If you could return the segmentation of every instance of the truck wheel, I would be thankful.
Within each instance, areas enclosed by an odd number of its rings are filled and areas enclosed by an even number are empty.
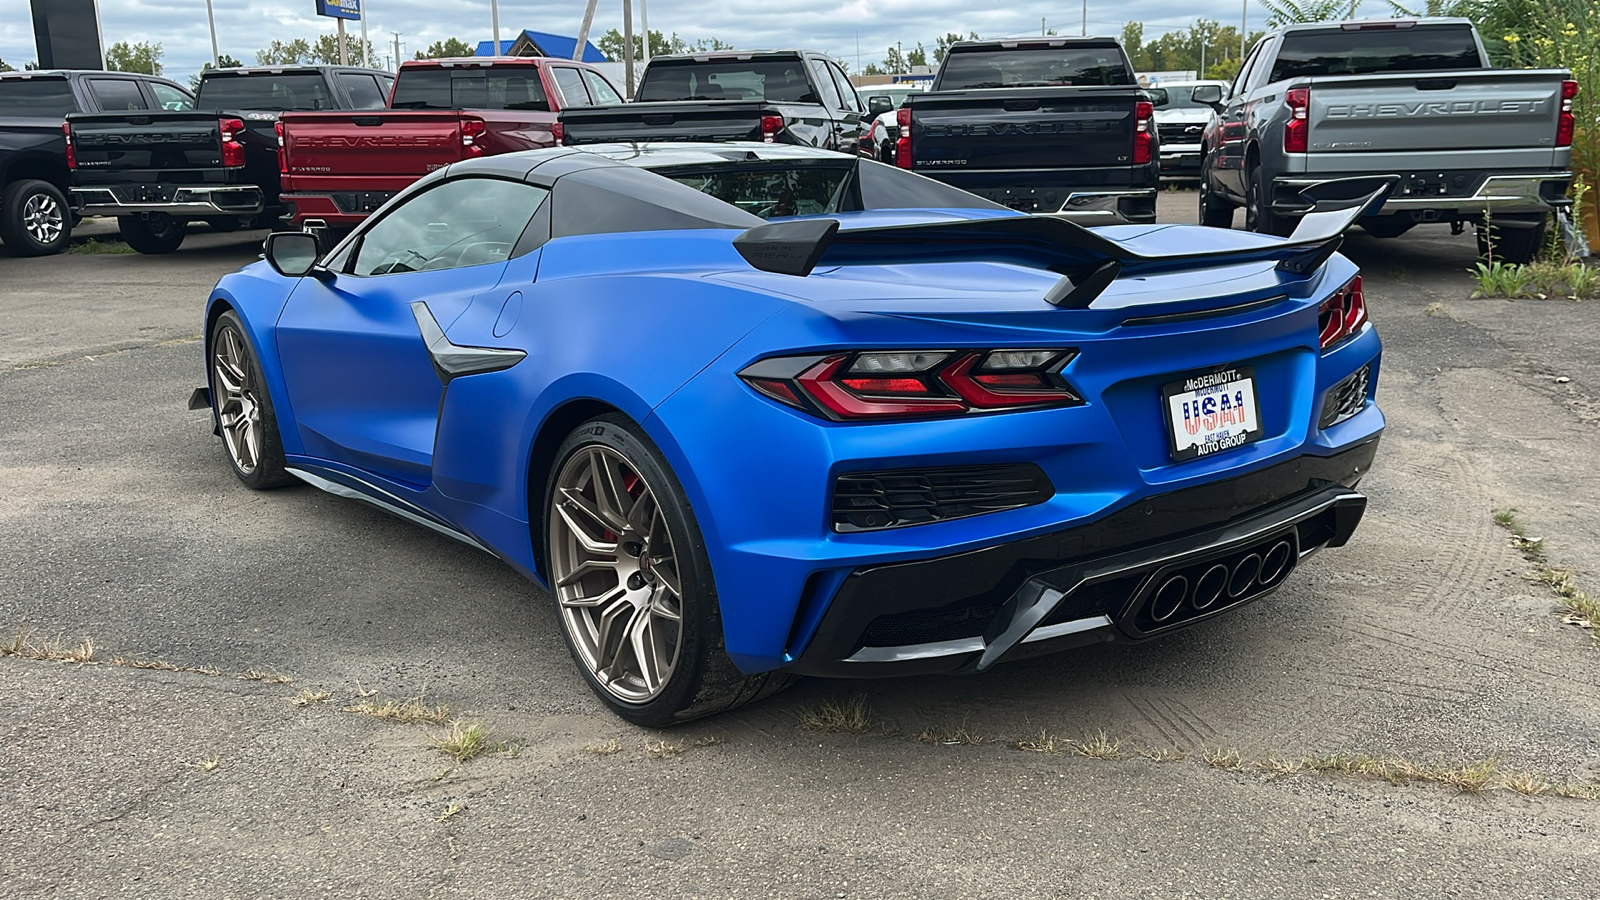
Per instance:
[[[1271,192],[1260,166],[1252,161],[1248,171],[1246,186],[1247,197],[1246,208],[1246,229],[1254,232],[1285,237],[1292,233],[1295,223],[1293,219],[1277,215],[1272,210],[1270,204]]]
[[[1234,207],[1217,194],[1211,187],[1211,174],[1209,165],[1203,165],[1199,185],[1198,216],[1200,225],[1210,227],[1231,228],[1234,215]]]
[[[0,237],[13,253],[24,256],[40,256],[58,253],[66,249],[71,233],[71,214],[65,197],[59,188],[44,180],[23,179],[6,186],[0,194]]]
[[[1536,217],[1503,215],[1479,222],[1476,231],[1479,256],[1486,260],[1517,264],[1525,264],[1531,262],[1545,245],[1548,232],[1548,217],[1541,215]]]
[[[136,251],[146,254],[164,254],[173,252],[180,246],[186,236],[187,222],[161,213],[151,213],[144,216],[126,216],[118,217],[119,230],[124,240]]]

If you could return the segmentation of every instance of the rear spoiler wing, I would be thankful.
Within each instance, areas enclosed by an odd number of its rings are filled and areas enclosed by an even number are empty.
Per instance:
[[[1396,175],[1331,180],[1306,187],[1301,193],[1311,207],[1287,240],[1245,249],[1151,256],[1139,254],[1122,244],[1063,219],[1046,216],[1019,216],[841,231],[837,219],[816,219],[771,223],[750,229],[734,239],[734,247],[754,269],[804,278],[818,266],[964,261],[1002,262],[1049,270],[1064,276],[1046,295],[1046,300],[1060,308],[1085,309],[1119,276],[1185,270],[1256,261],[1276,261],[1276,269],[1292,277],[1310,277],[1338,250],[1346,230],[1364,216],[1379,209],[1398,180]]]

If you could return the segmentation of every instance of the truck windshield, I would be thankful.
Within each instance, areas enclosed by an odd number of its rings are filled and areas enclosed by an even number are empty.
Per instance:
[[[76,103],[68,81],[64,78],[35,78],[31,79],[0,79],[0,115],[23,117],[58,117],[77,110]]]
[[[1449,24],[1387,29],[1292,31],[1285,34],[1271,73],[1270,82],[1302,77],[1482,68],[1482,64],[1470,25]]]
[[[690,60],[659,62],[654,61],[646,68],[636,99],[642,101],[731,100],[806,103],[821,103],[808,80],[802,58],[796,56],[791,58]]]
[[[946,57],[938,78],[939,90],[955,90],[1009,87],[1127,85],[1133,84],[1132,75],[1120,50],[1116,46],[1054,47],[1027,48],[997,48],[952,52]]]
[[[463,68],[422,67],[403,70],[398,76],[391,105],[395,109],[446,109],[551,111],[537,68],[525,65]]]
[[[309,111],[333,109],[336,105],[320,72],[278,73],[263,72],[246,74],[218,75],[203,78],[198,89],[195,108],[205,110],[230,110]]]

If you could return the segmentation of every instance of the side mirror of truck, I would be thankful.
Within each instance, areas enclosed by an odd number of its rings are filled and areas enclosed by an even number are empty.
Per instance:
[[[304,232],[281,232],[271,234],[267,237],[264,248],[264,256],[273,269],[283,276],[293,278],[303,277],[314,272],[319,255],[318,239],[312,234]]]
[[[893,111],[895,107],[891,97],[884,95],[877,95],[868,97],[868,112],[874,117],[889,112]]]
[[[1222,103],[1222,88],[1218,85],[1201,85],[1193,88],[1192,99],[1196,102],[1216,108],[1220,107]]]
[[[1165,108],[1170,102],[1170,98],[1167,90],[1160,88],[1147,88],[1146,91],[1151,97],[1153,107],[1157,109]]]

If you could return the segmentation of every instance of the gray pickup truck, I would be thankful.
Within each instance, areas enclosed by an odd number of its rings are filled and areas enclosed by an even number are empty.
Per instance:
[[[1542,246],[1551,210],[1568,204],[1575,84],[1565,70],[1492,69],[1472,23],[1457,17],[1291,25],[1265,34],[1252,49],[1230,91],[1196,89],[1195,98],[1215,105],[1204,135],[1199,211],[1202,224],[1229,227],[1235,207],[1244,206],[1247,229],[1287,236],[1309,204],[1300,194],[1310,184],[1351,176],[1394,174],[1401,181],[1380,210],[1360,223],[1371,235],[1394,238],[1420,223],[1450,223],[1457,234],[1470,222],[1477,226],[1480,253],[1510,262],[1528,262]]]

